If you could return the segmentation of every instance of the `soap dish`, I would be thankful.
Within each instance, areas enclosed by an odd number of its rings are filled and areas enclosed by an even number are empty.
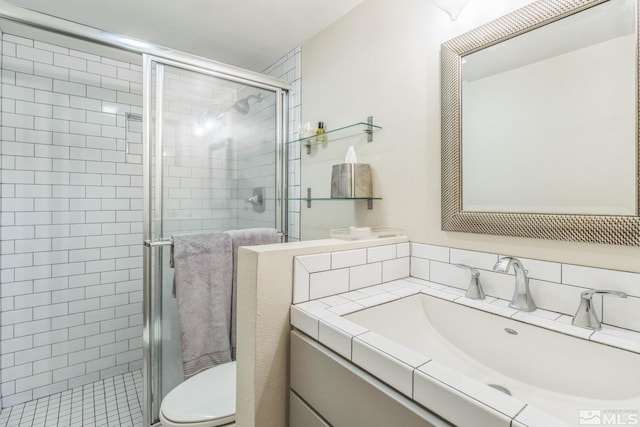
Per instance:
[[[395,227],[348,227],[350,228],[334,229],[329,230],[332,238],[344,240],[363,240],[383,238],[393,237],[406,236],[406,232],[402,229]]]

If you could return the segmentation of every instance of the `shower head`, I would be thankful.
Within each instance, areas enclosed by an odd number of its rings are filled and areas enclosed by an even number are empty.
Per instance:
[[[250,107],[249,100],[255,98],[257,103],[261,102],[263,98],[261,94],[256,95],[250,95],[235,102],[232,106],[233,109],[243,115],[247,115],[250,111]]]

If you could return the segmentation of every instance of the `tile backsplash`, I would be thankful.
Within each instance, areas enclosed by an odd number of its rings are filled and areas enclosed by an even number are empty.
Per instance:
[[[397,244],[377,246],[360,249],[302,256],[296,257],[294,263],[294,278],[293,303],[299,303],[309,300],[337,294],[409,276],[410,268],[410,247],[408,242]]]
[[[494,272],[493,266],[503,254],[480,252],[410,242],[391,245],[375,246],[363,249],[326,253],[296,257],[294,263],[294,281],[293,304],[339,294],[369,286],[388,282],[409,276],[465,290],[470,282],[469,272],[454,265],[466,264],[480,271],[480,280],[487,296],[510,301],[514,291],[515,279],[513,272],[506,274]],[[640,273],[604,269],[524,258],[519,258],[528,271],[532,296],[540,309],[573,316],[578,306],[581,292],[588,289],[606,289],[626,292],[629,296],[625,299],[594,296],[594,304],[604,324],[636,331],[640,330]]]

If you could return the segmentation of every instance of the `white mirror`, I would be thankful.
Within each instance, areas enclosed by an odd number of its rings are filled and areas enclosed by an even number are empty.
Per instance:
[[[540,0],[442,44],[442,230],[640,246],[638,116],[638,59],[637,0]]]

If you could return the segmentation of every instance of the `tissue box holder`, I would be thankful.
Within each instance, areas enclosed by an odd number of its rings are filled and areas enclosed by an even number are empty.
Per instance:
[[[372,190],[371,168],[369,164],[359,163],[344,163],[333,165],[332,169],[331,188],[331,198],[364,198],[373,197]]]

